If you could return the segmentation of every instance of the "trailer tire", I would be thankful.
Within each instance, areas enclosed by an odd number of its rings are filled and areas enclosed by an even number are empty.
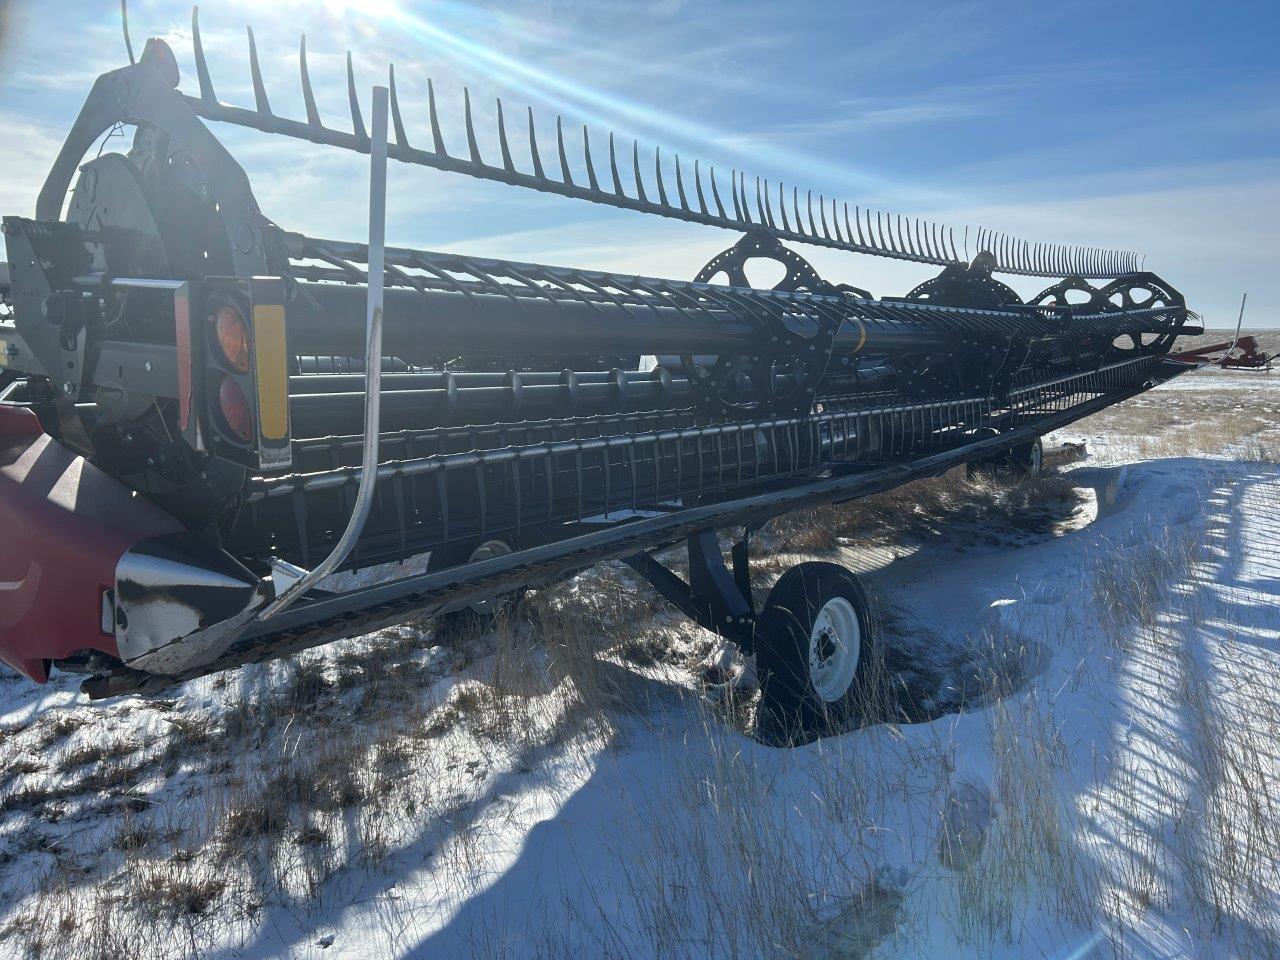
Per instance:
[[[1041,438],[1037,437],[1033,440],[1013,448],[1009,453],[1009,464],[1019,477],[1035,477],[1040,476],[1043,470],[1043,446]]]
[[[756,717],[757,736],[766,743],[785,747],[847,730],[863,714],[871,688],[869,664],[876,662],[876,639],[870,627],[869,607],[864,591],[855,576],[841,565],[823,562],[804,562],[788,570],[771,591],[757,622],[756,663],[762,693]]]
[[[474,631],[485,631],[492,628],[499,618],[513,607],[525,592],[518,588],[512,591],[472,605],[437,616],[436,623],[439,630],[448,632],[461,630]],[[506,541],[495,538],[490,538],[482,542],[478,540],[450,543],[433,550],[428,558],[427,569],[432,572],[512,553],[515,548]]]
[[[971,461],[967,465],[967,474],[971,478],[984,474],[992,474],[1010,476],[1020,479],[1026,477],[1037,477],[1043,473],[1043,445],[1039,436],[1033,440],[1019,445],[992,457]]]

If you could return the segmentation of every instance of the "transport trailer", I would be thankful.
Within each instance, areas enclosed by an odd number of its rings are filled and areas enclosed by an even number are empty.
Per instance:
[[[782,186],[654,156],[651,169],[634,144],[625,182],[611,136],[607,166],[592,160],[589,131],[571,147],[558,121],[554,162],[543,163],[533,113],[517,150],[497,104],[498,163],[481,156],[467,98],[465,149],[449,153],[430,90],[428,148],[410,143],[393,82],[364,98],[348,62],[349,119],[331,128],[318,114],[303,50],[304,121],[273,113],[249,33],[253,108],[220,102],[193,15],[197,92],[184,94],[172,49],[152,38],[137,61],[97,79],[41,190],[34,218],[4,217],[8,270],[0,289],[0,658],[38,682],[55,669],[85,672],[89,697],[153,691],[215,671],[274,658],[419,616],[484,619],[518,588],[547,584],[611,558],[625,562],[689,617],[755,656],[761,684],[760,735],[778,743],[838,730],[862,692],[875,643],[864,594],[851,573],[831,563],[802,563],[784,575],[758,611],[749,590],[748,537],[766,521],[794,509],[858,498],[971,462],[1037,471],[1041,436],[1195,367],[1169,356],[1177,337],[1202,332],[1178,292],[1128,253],[1040,244],[876,213]],[[656,278],[386,246],[383,227],[387,159],[735,231],[741,236],[689,280]],[[280,228],[260,211],[246,175],[210,126],[232,124],[370,155],[370,213],[367,243],[312,237]],[[899,298],[825,280],[788,242],[933,264],[940,273]],[[998,273],[1055,278],[1043,292],[1025,303]],[[746,269],[760,260],[779,264],[785,277],[770,289],[751,287]],[[655,552],[685,542],[688,578],[663,566]],[[127,153],[94,149],[118,125],[133,132]],[[715,530],[743,530],[726,559]]]

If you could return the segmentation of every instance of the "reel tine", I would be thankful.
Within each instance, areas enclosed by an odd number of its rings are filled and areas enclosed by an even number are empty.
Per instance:
[[[757,210],[761,223],[773,228],[774,224],[772,220],[771,212],[767,209],[768,205],[768,196],[767,179],[764,183],[763,197],[764,203],[762,206],[762,195],[761,178],[756,176],[756,202]]]
[[[625,197],[616,158],[615,141],[614,135],[611,131],[608,138],[609,146],[609,154],[611,174],[613,183],[614,194],[619,197]]]
[[[120,0],[122,27],[127,54],[131,65],[135,65],[137,61],[135,57],[128,24],[128,17],[127,0]]]
[[[855,209],[854,222],[857,228],[858,241],[859,245],[865,248],[869,247],[863,229],[861,217],[861,211],[860,206],[855,205]],[[846,216],[847,214],[847,206],[846,208]]]
[[[785,202],[784,185],[780,180],[778,185],[779,197],[779,207],[784,231],[791,232],[791,227],[787,215]]]
[[[845,228],[845,232],[848,238],[850,244],[854,243],[854,235],[851,226],[847,203],[848,202],[843,202],[843,216]]]
[[[742,211],[737,192],[737,173],[736,169],[731,169],[731,193],[734,210],[734,220],[741,223],[743,220]]]
[[[717,208],[718,216],[722,219],[728,219],[724,206],[718,192],[714,166],[710,166],[710,180],[713,199]]]
[[[663,181],[661,160],[660,147],[655,147],[655,177],[659,200],[660,205],[667,207],[671,206],[668,199]]]
[[[951,260],[958,262],[962,262],[956,250],[954,228],[949,227],[947,228],[951,249]]]
[[[599,191],[599,186],[593,164],[591,154],[588,126],[584,123],[582,128],[583,134],[584,162],[586,169],[590,190]]]
[[[716,166],[712,165],[712,200],[716,201],[716,212],[722,220],[727,220],[728,216],[723,203],[719,197],[719,187],[716,186]]]
[[[882,216],[881,211],[876,211],[876,223],[879,249],[888,251],[889,247],[885,240]]]
[[[633,139],[633,171],[638,200],[643,203],[649,203],[645,192],[639,165],[638,139]]]
[[[907,246],[903,240],[902,223],[902,214],[895,214],[896,226],[896,238],[894,238],[895,250],[898,252],[906,252]]]
[[[557,145],[559,161],[560,163],[563,183],[568,186],[575,186],[571,173],[567,158],[563,134],[562,117],[557,114],[556,125]]]
[[[680,203],[680,208],[686,212],[691,212],[688,202],[683,181],[680,157],[675,153],[675,170],[677,191]]]
[[[817,228],[813,214],[812,203],[812,194],[811,190],[807,192],[807,218],[811,236],[817,237],[818,233]]]
[[[435,153],[444,158],[449,156],[445,147],[440,126],[434,91],[433,81],[428,77],[428,105],[429,117]]]
[[[704,216],[709,216],[709,212],[700,178],[700,162],[699,158],[695,158],[695,190],[699,205],[700,211]]]
[[[546,179],[537,144],[534,116],[530,105],[527,109],[529,145],[534,174],[540,180]]]
[[[837,200],[833,197],[832,206],[832,222],[838,242],[843,244],[847,242],[841,232],[837,206]]]
[[[798,187],[793,185],[793,193],[792,197],[793,205],[793,211],[795,222],[795,230],[802,236],[807,236],[804,229],[803,222],[798,203]]]
[[[933,226],[931,221],[922,221],[923,229],[923,241],[922,248],[925,256],[932,260],[937,260],[937,253],[933,246],[930,234]]]
[[[346,58],[348,87],[348,97],[354,135],[363,141],[369,140],[362,116],[354,74],[352,52],[347,50]]]
[[[830,240],[832,239],[825,215],[825,197],[820,194],[819,207],[819,212],[823,235],[825,239]]]
[[[754,221],[752,219],[746,191],[745,173],[741,172],[735,186],[736,196],[740,196],[741,208],[743,218],[748,225],[753,225]]]
[[[394,70],[394,64],[389,64],[389,94],[390,110],[397,144],[404,148],[410,147],[403,123],[398,98]],[[317,123],[319,119],[317,114]]]
[[[306,41],[305,34],[300,35],[299,59],[301,83],[308,124],[315,127],[323,127],[315,101],[309,73],[306,51]],[[391,86],[394,91],[394,83],[393,79]]]
[[[503,169],[510,173],[516,172],[512,159],[507,135],[503,108],[501,98],[495,98],[496,103],[498,136]]]
[[[478,166],[485,166],[481,156],[475,134],[474,125],[469,93],[469,88],[464,86],[464,121],[471,164]]]
[[[905,234],[906,248],[906,252],[912,256],[919,256],[918,251],[916,250],[913,238],[913,230],[917,229],[918,219],[908,216],[906,222],[906,230]]]
[[[199,25],[198,5],[193,5],[192,12],[192,36],[193,54],[195,59],[201,99],[211,103],[216,103],[217,99],[210,77],[207,61],[205,57]]]
[[[269,117],[273,115],[270,107],[264,82],[262,77],[255,37],[251,26],[246,27],[249,51],[251,78],[254,93],[256,109],[258,113]],[[350,75],[350,53],[348,53],[348,69]]]

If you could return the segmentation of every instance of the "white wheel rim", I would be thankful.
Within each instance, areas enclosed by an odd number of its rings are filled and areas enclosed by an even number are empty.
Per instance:
[[[512,548],[504,542],[496,539],[486,541],[477,547],[471,554],[468,562],[472,563],[497,557],[506,556],[513,552]],[[502,608],[507,598],[508,594],[502,594],[485,600],[479,601],[471,605],[471,609],[479,614],[487,616],[495,616]]]
[[[861,632],[856,612],[847,599],[836,597],[827,602],[818,613],[811,631],[809,647],[809,675],[811,686],[822,700],[833,704],[843,698],[851,687],[860,658]]]

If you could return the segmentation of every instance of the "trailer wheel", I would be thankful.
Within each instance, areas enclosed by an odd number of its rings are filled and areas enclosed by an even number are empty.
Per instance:
[[[1019,476],[1037,477],[1043,472],[1043,446],[1041,438],[1037,437],[1032,441],[1012,448],[1009,454],[1009,463]]]
[[[1014,447],[1009,450],[991,457],[969,462],[966,467],[968,475],[972,477],[985,473],[1011,475],[1018,478],[1039,476],[1043,470],[1043,444],[1038,436],[1033,440]]]
[[[823,562],[804,562],[788,570],[771,591],[757,622],[756,656],[762,696],[757,714],[757,734],[766,742],[777,745],[801,743],[844,730],[857,715],[869,691],[868,664],[874,661],[876,640],[869,626],[869,609],[865,594],[855,576],[842,566]]]
[[[437,625],[443,630],[470,629],[486,630],[492,627],[500,615],[511,608],[519,599],[524,591],[517,589],[436,617]],[[482,541],[464,541],[448,544],[432,551],[427,562],[428,571],[432,572],[492,558],[509,555],[515,550],[508,542],[493,538]]]

